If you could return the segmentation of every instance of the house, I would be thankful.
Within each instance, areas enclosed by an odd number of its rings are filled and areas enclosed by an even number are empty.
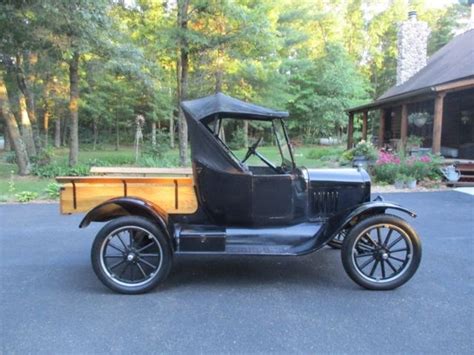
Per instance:
[[[348,149],[353,146],[354,119],[362,115],[362,137],[367,139],[368,111],[378,111],[378,129],[374,133],[375,141],[379,147],[390,145],[394,147],[400,143],[405,144],[409,136],[419,136],[422,141],[422,146],[436,154],[440,154],[448,158],[465,159],[474,159],[474,28],[457,36],[426,60],[426,45],[429,32],[426,23],[416,20],[416,13],[410,12],[409,19],[400,26],[398,34],[398,44],[399,56],[397,64],[397,85],[391,88],[373,102],[349,109],[348,142]]]

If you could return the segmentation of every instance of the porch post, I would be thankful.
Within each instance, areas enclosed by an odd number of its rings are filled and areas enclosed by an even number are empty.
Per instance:
[[[444,98],[447,93],[443,92],[437,94],[435,98],[434,107],[433,133],[432,150],[433,154],[439,154],[441,147],[441,138],[442,128],[443,114]]]
[[[404,148],[405,145],[407,140],[408,124],[408,113],[407,104],[403,104],[402,106],[401,115],[401,120],[400,137],[401,143]]]
[[[385,123],[385,110],[381,108],[380,113],[379,129],[378,140],[378,144],[379,148],[383,148],[384,144]]]
[[[349,112],[349,118],[347,134],[347,149],[351,149],[353,144],[353,130],[354,118],[354,114],[353,112]]]
[[[366,141],[367,139],[367,135],[368,117],[368,113],[367,111],[363,111],[363,120],[362,135],[362,139]]]

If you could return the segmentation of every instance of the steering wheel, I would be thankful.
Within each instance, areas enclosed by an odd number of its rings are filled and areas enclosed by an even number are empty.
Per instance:
[[[257,148],[261,142],[263,137],[259,137],[258,139],[253,145],[249,147],[247,152],[244,158],[241,162],[243,164],[253,155],[257,156],[259,158],[268,166],[275,171],[275,172],[280,173],[280,171],[278,167],[277,167],[267,159],[261,154],[255,150],[257,149]]]
[[[241,163],[245,163],[251,156],[251,155],[256,153],[256,148],[258,147],[262,140],[262,137],[259,137],[257,141],[251,146],[249,147],[247,152],[244,158],[241,162]]]

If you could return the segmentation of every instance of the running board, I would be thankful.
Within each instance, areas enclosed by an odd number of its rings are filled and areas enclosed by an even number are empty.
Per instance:
[[[222,227],[199,225],[177,225],[175,229],[176,250],[176,254],[215,254],[238,255],[297,255],[310,251],[313,247],[323,224],[305,223],[301,223],[293,226],[277,227],[257,227],[253,228],[231,227]]]

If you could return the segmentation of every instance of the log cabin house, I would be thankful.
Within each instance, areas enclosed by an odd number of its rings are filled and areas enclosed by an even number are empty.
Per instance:
[[[378,128],[373,132],[374,142],[380,147],[388,146],[397,147],[400,143],[405,144],[409,136],[417,136],[421,138],[423,147],[435,154],[440,154],[447,158],[459,160],[474,160],[474,28],[457,36],[426,60],[426,41],[428,34],[426,24],[417,20],[413,12],[409,14],[409,19],[400,26],[398,37],[399,56],[397,66],[397,85],[391,88],[373,102],[346,110],[349,116],[347,148],[353,147],[354,119],[362,118],[362,138],[367,140],[368,124],[368,111],[378,111]]]

